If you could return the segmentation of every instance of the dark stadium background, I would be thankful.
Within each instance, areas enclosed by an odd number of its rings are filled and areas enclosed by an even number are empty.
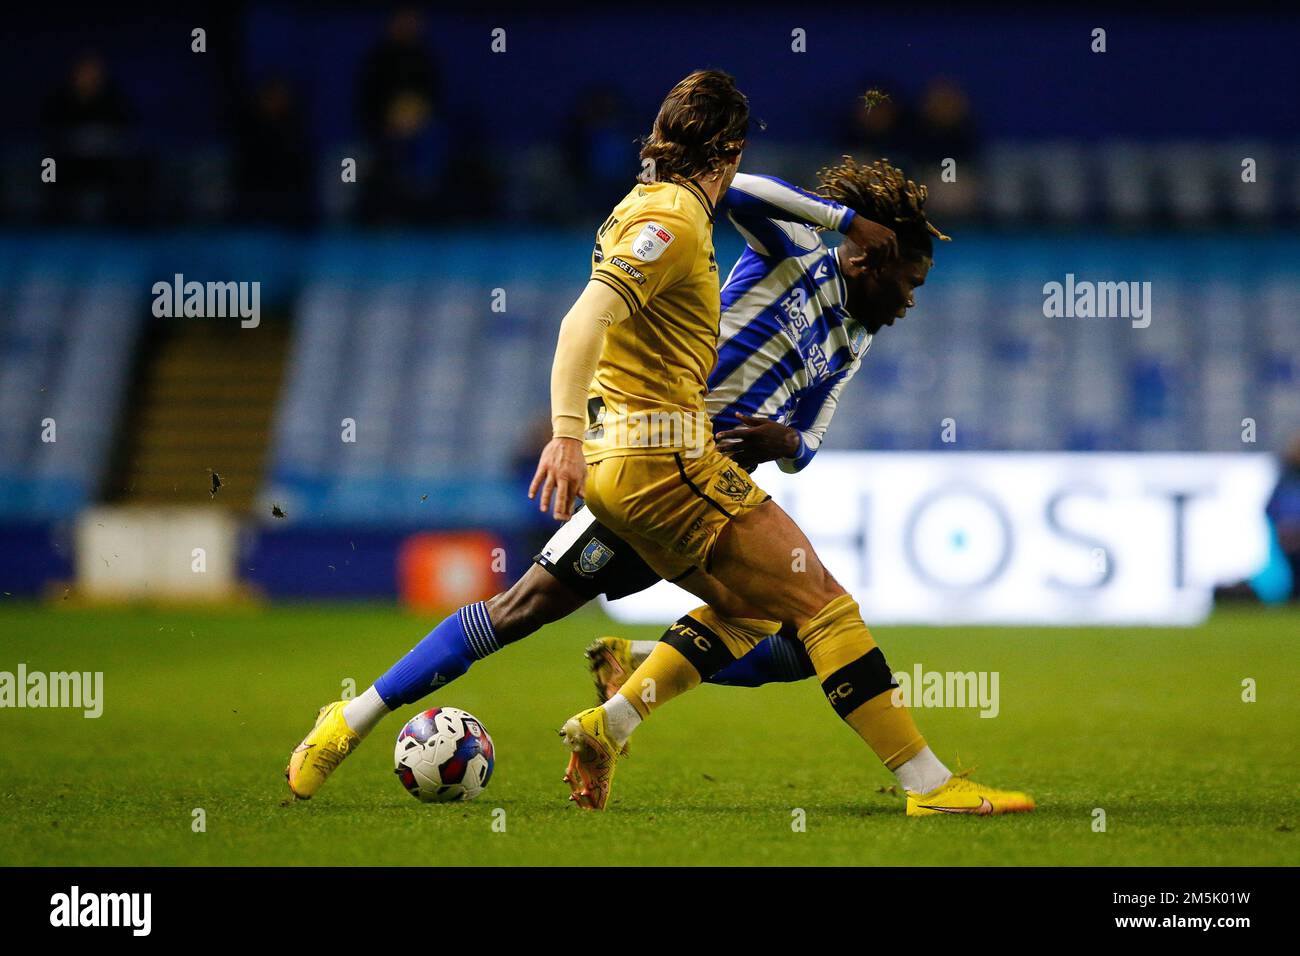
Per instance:
[[[242,931],[261,904],[299,925],[346,887],[346,920],[380,892],[386,929],[414,886],[447,887],[444,871],[332,881],[321,895],[306,866],[928,866],[1060,867],[1051,874],[998,872],[995,905],[960,872],[937,891],[879,872],[813,887],[872,899],[873,934],[949,924],[1008,930],[1028,913],[1064,915],[1072,932],[1137,911],[1116,894],[1251,888],[1233,868],[1295,865],[1300,588],[1300,16],[1246,5],[1165,14],[1108,4],[1066,14],[1044,5],[840,4],[427,5],[419,15],[363,2],[152,4],[9,4],[0,40],[0,869],[23,893],[0,893],[19,919],[47,924],[51,893],[159,884],[154,915],[192,938],[207,911]],[[880,334],[841,399],[823,452],[798,476],[763,464],[755,478],[805,529],[825,564],[855,597],[901,688],[939,677],[948,695],[908,701],[936,754],[955,771],[1035,796],[1035,813],[962,820],[906,818],[899,786],[832,713],[816,680],[698,689],[646,723],[603,815],[569,805],[558,726],[594,698],[583,650],[598,635],[656,640],[685,594],[665,583],[608,608],[591,606],[508,647],[381,726],[311,802],[288,802],[283,767],[323,703],[360,694],[445,615],[514,581],[554,526],[524,496],[548,429],[550,367],[559,321],[587,280],[594,231],[639,172],[637,144],[670,86],[705,65],[733,72],[758,117],[741,168],[806,185],[843,154],[888,158],[930,187],[929,216],[947,235],[914,310]],[[471,803],[420,805],[393,778],[393,734],[425,706],[462,707],[489,729],[498,755],[489,790]],[[1151,284],[1150,322],[1047,315],[1044,285],[1071,277]],[[257,317],[155,315],[176,276],[258,293]],[[55,687],[100,689],[96,699],[31,700],[20,674]],[[714,238],[723,275],[743,247],[734,227],[719,220]],[[249,866],[292,867],[267,894],[246,877]],[[1201,913],[1254,917],[1282,892]],[[997,700],[957,699],[967,677]],[[503,907],[500,880],[475,900]],[[431,909],[434,931],[464,925]],[[1075,867],[1116,867],[1079,883]]]
[[[767,127],[753,134],[744,167],[810,185],[817,168],[842,154],[885,155],[931,186],[933,219],[952,236],[912,318],[881,336],[831,430],[827,448],[940,449],[936,423],[959,401],[962,450],[1087,451],[1241,451],[1241,417],[1259,419],[1258,446],[1280,455],[1300,428],[1300,137],[1293,100],[1300,83],[1296,19],[1257,15],[1025,14],[1011,7],[919,17],[903,10],[666,7],[664,17],[593,15],[574,9],[500,14],[342,4],[236,3],[185,11],[109,6],[11,10],[0,58],[0,180],[0,576],[6,596],[79,598],[75,521],[90,506],[190,507],[231,517],[234,576],[223,596],[392,598],[399,590],[408,547],[415,532],[472,530],[452,547],[507,549],[509,571],[461,582],[470,590],[495,587],[517,572],[548,527],[522,496],[545,430],[550,349],[558,321],[584,279],[592,229],[636,174],[636,144],[664,91],[687,70],[707,64],[731,70]],[[1162,276],[1177,323],[1144,340],[1117,323],[1077,331],[1040,319],[1042,280],[1092,266],[1128,280]],[[153,318],[150,287],[179,273],[188,280],[260,282],[261,325],[243,330],[235,318]],[[1278,497],[1281,542],[1297,548],[1295,491]],[[720,223],[719,260],[734,260],[740,240]],[[890,93],[870,115],[859,104],[868,87]],[[40,182],[43,157],[58,157],[58,185]],[[941,159],[958,161],[957,183],[939,183]],[[1092,28],[1107,29],[1107,52],[1090,51]],[[1241,182],[1243,156],[1257,160],[1258,181]],[[358,182],[340,181],[343,159],[356,159]],[[192,28],[206,30],[206,53],[191,52]],[[806,54],[790,51],[794,29],[806,31]],[[41,441],[44,419],[57,422],[58,441]],[[491,51],[494,28],[505,27],[505,53]],[[356,442],[339,440],[345,418],[356,422]]]

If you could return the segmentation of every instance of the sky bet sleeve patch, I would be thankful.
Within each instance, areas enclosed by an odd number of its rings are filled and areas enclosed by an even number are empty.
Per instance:
[[[674,235],[657,223],[651,222],[646,224],[633,242],[631,251],[633,256],[643,262],[651,262],[657,260],[674,240]]]

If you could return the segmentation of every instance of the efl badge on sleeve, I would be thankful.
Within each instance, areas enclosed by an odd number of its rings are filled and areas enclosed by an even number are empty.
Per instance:
[[[632,256],[643,262],[651,262],[657,260],[668,246],[675,240],[673,234],[656,223],[652,222],[645,225],[637,236],[632,245]]]

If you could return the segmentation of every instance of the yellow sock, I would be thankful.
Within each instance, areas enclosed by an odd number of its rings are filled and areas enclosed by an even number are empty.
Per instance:
[[[645,660],[623,684],[618,693],[629,701],[642,719],[659,706],[697,686],[701,681],[700,672],[674,647],[660,640]]]
[[[801,628],[798,635],[806,648],[829,701],[841,718],[858,733],[891,771],[921,751],[927,745],[905,706],[895,706],[893,677],[881,651],[862,620],[858,606],[850,595],[844,594],[829,603]]]
[[[756,619],[724,618],[705,605],[682,617],[670,627],[641,666],[636,669],[619,691],[643,718],[659,706],[697,686],[702,680],[746,653],[761,641],[780,628],[777,622]]]

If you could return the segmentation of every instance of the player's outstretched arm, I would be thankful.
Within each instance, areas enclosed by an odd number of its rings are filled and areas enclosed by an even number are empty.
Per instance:
[[[629,307],[621,296],[603,281],[591,280],[561,323],[551,377],[551,402],[553,437],[543,451],[529,490],[530,499],[537,498],[540,490],[539,509],[547,512],[554,492],[553,516],[560,520],[568,520],[572,515],[575,500],[583,493],[585,466],[582,451],[582,437],[585,430],[587,396],[602,349],[606,329],[630,315]]]
[[[722,206],[741,230],[762,239],[764,219],[793,222],[841,232],[859,248],[858,261],[865,265],[878,266],[898,257],[897,237],[892,229],[857,214],[851,208],[833,200],[809,192],[773,176],[738,173],[723,197]]]
[[[846,231],[855,217],[854,211],[845,205],[807,191],[776,177],[738,172],[723,197],[720,206],[734,218],[742,222],[759,218],[798,223],[836,231]]]

